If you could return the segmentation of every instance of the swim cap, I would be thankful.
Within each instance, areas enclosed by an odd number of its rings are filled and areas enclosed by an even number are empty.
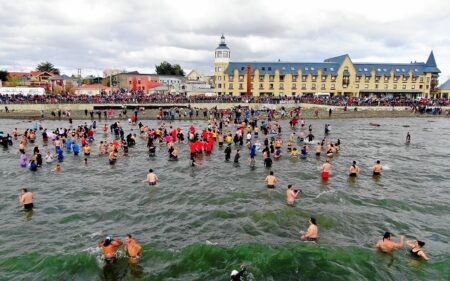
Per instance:
[[[237,270],[234,270],[231,272],[231,276],[234,276],[238,274],[239,272]]]
[[[111,241],[112,240],[112,236],[110,235],[106,237],[105,240],[106,241]]]

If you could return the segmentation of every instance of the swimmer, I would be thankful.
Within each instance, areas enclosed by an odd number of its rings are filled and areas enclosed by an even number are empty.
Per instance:
[[[32,192],[30,192],[25,188],[23,188],[19,197],[20,203],[23,205],[25,210],[32,210],[34,206],[33,203],[34,196]]]
[[[88,159],[86,158],[84,158],[84,164],[87,165],[88,165]]]
[[[318,238],[318,229],[316,221],[316,219],[311,217],[309,220],[309,226],[306,234],[303,234],[300,238],[300,240],[305,241],[312,241],[317,242]]]
[[[287,188],[287,193],[286,191],[287,199],[287,205],[290,206],[294,206],[295,201],[297,197],[301,192],[301,190],[293,189],[291,184],[289,184]]]
[[[91,149],[89,145],[87,144],[83,147],[83,151],[85,156],[89,156],[91,152]]]
[[[278,180],[274,175],[273,171],[270,171],[269,175],[265,178],[265,181],[267,185],[267,188],[273,188],[271,189],[275,188],[275,184],[279,183],[278,182]]]
[[[58,163],[55,168],[54,171],[58,172],[62,171],[62,168],[60,164]]]
[[[150,186],[151,185],[156,185],[157,181],[159,180],[157,176],[153,171],[153,169],[149,169],[149,173],[147,174],[147,178],[142,182],[148,182]]]
[[[238,149],[237,149],[234,159],[234,163],[239,163],[240,154],[240,150]]]
[[[270,157],[266,157],[264,160],[264,166],[267,168],[271,168],[273,162],[271,158]]]
[[[294,147],[291,152],[291,157],[298,157],[299,156],[299,152],[297,148],[295,147]]]
[[[124,249],[130,258],[131,263],[132,262],[136,262],[139,257],[140,253],[141,255],[142,246],[137,243],[135,239],[134,240],[130,234],[127,234],[125,238],[126,244],[125,249]]]
[[[115,239],[111,236],[107,236],[106,239],[99,242],[99,247],[102,248],[102,249],[104,253],[104,257],[105,261],[115,261],[116,259],[116,249],[124,243],[120,239]]]
[[[385,232],[385,233],[382,240],[379,240],[375,246],[375,247],[383,252],[388,253],[392,252],[397,249],[403,248],[404,242],[404,237],[402,234],[400,237],[400,242],[398,243],[394,243],[391,239],[391,233],[389,232]]]
[[[225,149],[224,151],[225,155],[225,161],[227,161],[227,163],[230,159],[231,151],[231,146],[229,143],[228,145]]]
[[[381,173],[383,170],[383,166],[381,165],[379,160],[377,160],[375,165],[373,167],[373,176],[377,176],[381,175]]]
[[[429,258],[422,249],[422,248],[425,244],[425,242],[418,240],[411,240],[406,242],[409,247],[411,248],[410,251],[410,252],[413,257],[422,258],[427,261],[429,260]]]
[[[331,165],[328,159],[327,159],[323,165],[321,170],[322,172],[322,178],[326,180],[329,178],[331,170]]]
[[[321,146],[320,142],[318,142],[315,149],[316,153],[316,156],[319,157],[321,153],[322,146]]]
[[[405,144],[410,144],[411,138],[410,134],[411,133],[407,132]]]
[[[232,281],[238,281],[242,280],[242,277],[244,277],[246,270],[245,264],[240,266],[240,271],[234,270],[231,272],[230,279]]]
[[[356,165],[356,161],[353,161],[353,163],[349,170],[349,176],[352,177],[356,177],[359,172],[360,172],[360,168]]]

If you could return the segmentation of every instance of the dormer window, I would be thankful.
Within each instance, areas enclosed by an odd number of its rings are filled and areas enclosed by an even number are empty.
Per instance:
[[[271,71],[273,69],[270,67],[268,67],[268,71]]]

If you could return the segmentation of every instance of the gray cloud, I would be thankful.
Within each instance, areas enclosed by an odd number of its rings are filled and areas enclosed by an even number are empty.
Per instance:
[[[222,32],[227,36],[227,42],[231,48],[233,60],[272,61],[279,59],[286,61],[321,61],[328,57],[348,53],[354,61],[381,61],[394,62],[425,61],[432,48],[435,52],[438,65],[443,72],[441,82],[450,75],[450,51],[447,47],[449,43],[450,4],[445,1],[430,0],[425,3],[410,5],[384,0],[362,6],[360,1],[319,1],[306,4],[302,1],[234,0],[220,2],[204,0],[143,1],[36,0],[32,1],[20,0],[13,1],[0,0],[0,68],[11,70],[31,70],[42,60],[49,60],[68,74],[74,73],[78,67],[85,73],[99,74],[105,68],[124,68],[128,70],[153,71],[155,65],[164,60],[180,64],[186,69],[199,69],[206,74],[213,71],[213,53]]]

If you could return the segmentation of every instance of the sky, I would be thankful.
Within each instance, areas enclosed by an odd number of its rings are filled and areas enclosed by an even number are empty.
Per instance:
[[[41,61],[50,61],[64,73],[70,75],[82,68],[82,74],[102,75],[104,69],[121,69],[153,74],[156,65],[165,60],[173,64],[179,64],[187,71],[196,69],[207,75],[213,74],[214,50],[218,45],[222,32],[226,37],[226,41],[231,50],[232,61],[274,61],[313,62],[348,53],[354,62],[389,62],[408,63],[412,61],[425,61],[432,49],[441,72],[440,83],[450,77],[450,1],[441,0],[413,1],[348,1],[324,0],[320,1],[212,0],[172,0],[168,1],[138,0],[110,1],[98,0],[0,0],[0,69],[11,71],[32,71]]]

